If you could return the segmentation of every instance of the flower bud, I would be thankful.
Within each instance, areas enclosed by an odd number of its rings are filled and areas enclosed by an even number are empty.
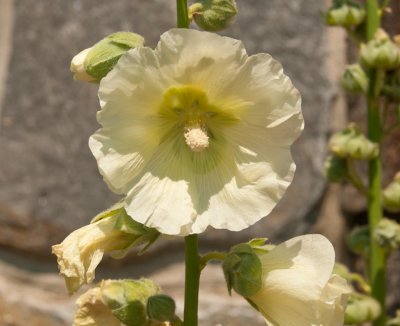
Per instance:
[[[90,52],[91,48],[87,48],[79,53],[75,56],[72,58],[70,69],[73,74],[73,77],[75,80],[87,82],[97,82],[98,80],[92,76],[87,73],[85,67],[84,68],[84,63],[88,53]]]
[[[108,36],[90,48],[84,50],[74,57],[71,63],[71,70],[74,75],[74,79],[83,81],[98,82],[111,71],[122,55],[126,53],[130,49],[143,46],[144,42],[143,37],[137,34],[129,32],[118,32]]]
[[[324,168],[325,166],[325,174],[327,179],[331,182],[339,182],[344,181],[347,177],[348,173],[347,168],[347,163],[345,159],[335,156],[329,156],[325,161]]]
[[[232,288],[239,294],[245,297],[250,296],[258,292],[262,286],[262,268],[261,263],[257,255],[250,245],[245,243],[233,246],[227,255],[223,263],[223,269],[228,288],[229,293],[231,293]]]
[[[346,67],[343,75],[341,79],[341,84],[345,90],[354,93],[366,93],[368,89],[368,78],[365,72],[359,64],[354,64]]]
[[[100,285],[102,300],[112,312],[115,317],[128,326],[148,326],[147,309],[146,307],[148,298],[158,293],[159,289],[157,285],[152,281],[148,279],[143,279],[139,280],[109,280],[103,281]]]
[[[395,68],[400,65],[400,49],[395,43],[391,41],[389,37],[384,31],[380,29],[375,35],[375,37],[366,44],[361,44],[361,60],[364,65],[370,68],[377,68],[390,70]]]
[[[346,309],[345,314],[345,324],[354,324],[358,325],[370,321],[374,320],[380,316],[381,310],[380,304],[373,298],[369,296],[353,292],[350,295]]]
[[[199,27],[204,30],[209,31],[218,31],[222,30],[226,28],[230,25],[237,14],[237,8],[235,0],[197,0],[193,5],[189,7],[189,18],[194,20]]]
[[[400,247],[400,224],[392,220],[385,218],[383,218],[378,224],[375,230],[374,236],[378,243],[383,247],[388,250],[395,250]]]
[[[364,21],[365,17],[365,9],[358,4],[349,1],[343,2],[345,1],[335,1],[332,7],[328,11],[326,15],[326,21],[327,25],[336,26],[341,26],[346,27],[359,25]]]
[[[390,212],[396,213],[400,212],[400,172],[398,172],[395,177],[394,181],[389,184],[384,190],[383,193],[383,205],[386,210]]]
[[[378,156],[379,152],[378,144],[374,143],[370,141],[363,135],[358,127],[354,124],[350,124],[346,129],[338,133],[334,134],[331,138],[329,142],[329,146],[330,150],[333,154],[342,158],[351,158],[361,160],[370,160]]]
[[[163,294],[160,294],[149,297],[147,303],[147,313],[148,317],[152,320],[163,322],[172,320],[175,318],[175,314],[176,306],[174,300],[169,296]]]
[[[364,257],[368,257],[370,249],[370,236],[369,229],[367,225],[363,226],[359,226],[354,228],[350,233],[350,234],[347,239],[347,244],[350,250],[357,254],[359,254],[363,256]]]
[[[73,232],[60,244],[52,246],[52,251],[57,257],[60,273],[64,276],[67,288],[70,294],[74,293],[77,290],[85,283],[91,283],[95,276],[95,269],[100,262],[105,253],[113,253],[113,256],[117,258],[124,256],[129,249],[134,246],[146,246],[146,248],[158,238],[159,234],[155,229],[150,229],[135,221],[127,215],[122,203],[117,204],[95,217],[92,223]]]

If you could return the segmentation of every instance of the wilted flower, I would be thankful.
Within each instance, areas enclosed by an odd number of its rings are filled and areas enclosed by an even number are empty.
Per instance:
[[[335,257],[334,250],[330,242],[323,236],[314,234],[296,237],[281,244],[265,254],[258,254],[262,267],[262,286],[260,290],[247,298],[262,314],[268,324],[275,326],[296,326],[301,325],[328,326],[342,326],[347,297],[350,290],[345,280],[337,275],[332,275]]]
[[[79,289],[83,284],[92,282],[95,276],[95,269],[100,262],[104,254],[110,252],[114,252],[117,257],[123,256],[130,247],[152,243],[157,238],[159,234],[156,230],[147,228],[131,219],[126,213],[124,209],[118,204],[110,209],[99,215],[94,219],[93,223],[83,227],[73,232],[61,243],[52,247],[52,251],[57,257],[60,272],[64,277],[69,292],[72,293]]]
[[[260,54],[248,57],[240,41],[210,33],[183,29],[174,29],[163,34],[156,50],[145,47],[130,50],[100,84],[99,95],[102,108],[97,117],[102,128],[89,139],[90,148],[97,160],[101,174],[114,192],[127,195],[124,207],[134,219],[165,234],[184,235],[203,232],[208,226],[238,231],[251,225],[269,213],[283,195],[292,180],[295,168],[290,152],[290,146],[304,128],[300,107],[300,96],[288,77],[283,74],[281,65],[267,54]]]
[[[146,307],[148,298],[158,293],[159,289],[157,285],[149,279],[133,280],[126,279],[124,280],[107,280],[103,281],[96,287],[89,290],[81,296],[76,302],[78,306],[73,326],[120,326],[124,325],[131,326],[147,326],[151,325],[146,312]]]

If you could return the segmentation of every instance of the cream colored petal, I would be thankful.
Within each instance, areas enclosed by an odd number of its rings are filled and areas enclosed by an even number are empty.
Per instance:
[[[263,267],[263,289],[250,298],[260,309],[267,320],[275,326],[320,325],[319,304],[322,294],[322,290],[327,283],[331,275],[334,263],[334,251],[332,246],[326,238],[320,235],[307,235],[294,238],[279,245],[267,254],[260,256]]]
[[[96,288],[91,289],[78,298],[76,303],[78,307],[73,324],[73,326],[120,326],[122,325],[118,319],[114,317],[111,311],[103,302],[100,288],[96,287]]]
[[[191,197],[188,192],[188,181],[185,177],[187,174],[185,170],[185,162],[179,155],[183,150],[174,148],[174,142],[170,141],[160,145],[157,151],[150,160],[142,174],[137,177],[134,185],[125,200],[127,213],[132,216],[137,221],[149,227],[155,228],[160,232],[164,234],[175,235],[187,235],[190,231],[190,226],[196,215]],[[184,147],[183,133],[181,137]]]
[[[248,58],[231,83],[227,84],[224,92],[220,94],[220,97],[228,96],[234,94],[243,101],[249,103],[242,117],[244,121],[251,125],[258,125],[272,130],[269,131],[280,138],[287,133],[286,142],[291,144],[296,139],[303,128],[303,121],[301,113],[301,98],[299,92],[293,85],[289,77],[284,74],[280,63],[275,60],[268,54],[257,54]]]
[[[348,296],[351,292],[351,289],[347,283],[345,279],[337,275],[332,275],[322,292],[319,308],[320,323],[323,325],[338,326],[342,326],[344,322],[344,314],[347,303]]]

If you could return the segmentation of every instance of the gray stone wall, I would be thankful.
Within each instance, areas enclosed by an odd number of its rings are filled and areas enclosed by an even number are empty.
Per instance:
[[[10,323],[5,322],[4,312],[0,311],[0,325],[25,325],[24,315],[48,316],[48,325],[67,325],[72,317],[73,305],[63,292],[61,280],[55,276],[56,268],[55,258],[50,256],[50,246],[60,241],[73,230],[88,223],[91,218],[114,202],[116,198],[103,183],[87,145],[88,138],[98,127],[94,117],[98,107],[96,86],[74,82],[69,71],[70,60],[79,51],[93,44],[108,34],[120,30],[130,30],[143,35],[149,47],[156,44],[161,33],[175,25],[175,1],[149,0],[123,0],[112,2],[105,0],[0,0],[0,249],[0,259],[9,272],[0,275],[0,305],[12,307],[8,316]],[[271,0],[237,0],[240,12],[235,24],[223,34],[243,40],[249,53],[268,52],[280,61],[303,95],[303,108],[306,124],[305,132],[296,143],[293,150],[298,167],[296,177],[286,196],[270,216],[244,232],[238,233],[215,231],[202,235],[201,240],[206,247],[224,247],[253,236],[266,236],[277,241],[310,230],[319,213],[325,183],[322,173],[322,166],[328,129],[328,120],[333,90],[328,81],[326,62],[326,31],[320,20],[320,13],[324,4],[319,0],[291,1]],[[164,268],[172,258],[180,266],[180,241],[171,242],[167,241],[157,247],[158,252],[140,259],[141,267],[123,268],[108,266],[101,276],[119,275],[119,277],[138,276],[148,271],[163,273],[160,282],[180,296],[179,283],[169,283]],[[212,296],[213,283],[222,276],[218,273],[205,279],[209,292],[210,308],[217,302],[218,292]],[[39,291],[37,302],[22,300],[29,291]],[[215,322],[218,314],[216,310],[203,317],[204,325],[211,325],[206,319]],[[176,248],[174,256],[165,254],[171,243]],[[14,302],[27,301],[25,308],[18,309]],[[30,279],[31,283],[21,285],[20,280]],[[10,291],[16,292],[12,299],[7,296]],[[237,325],[231,320],[222,325]],[[252,310],[242,310],[245,317]],[[44,318],[36,325],[45,325]],[[157,255],[163,255],[162,263]]]

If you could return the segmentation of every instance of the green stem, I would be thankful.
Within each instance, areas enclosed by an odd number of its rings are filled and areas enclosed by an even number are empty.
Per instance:
[[[374,326],[384,326],[386,317],[385,298],[386,289],[385,274],[385,254],[383,248],[379,246],[373,235],[377,225],[383,217],[381,197],[382,199],[382,190],[381,186],[382,174],[381,158],[379,156],[369,162],[368,211],[369,226],[371,237],[371,246],[369,264],[369,275],[372,291],[372,295],[380,302],[382,309],[381,317],[374,321]],[[368,136],[370,140],[377,143],[381,144],[382,132],[379,99],[380,87],[384,73],[372,68],[369,72],[370,85],[367,97],[368,109]],[[369,41],[373,38],[375,33],[380,26],[379,5],[377,0],[367,0],[366,4],[367,14],[367,37]]]
[[[200,259],[198,249],[198,240],[197,235],[193,234],[185,237],[185,292],[184,315],[184,326],[198,326],[198,298],[199,292],[200,270]]]
[[[201,270],[205,268],[208,262],[212,260],[217,260],[222,261],[225,259],[226,255],[226,253],[214,251],[215,252],[210,252],[204,255],[200,258],[200,268]]]
[[[187,3],[187,0],[176,0],[177,14],[177,27],[180,28],[188,28],[190,23],[189,19]]]
[[[363,195],[367,196],[367,190],[364,184],[358,175],[354,165],[354,163],[353,159],[349,158],[347,160],[347,167],[349,180],[351,181],[355,188],[359,190]]]

